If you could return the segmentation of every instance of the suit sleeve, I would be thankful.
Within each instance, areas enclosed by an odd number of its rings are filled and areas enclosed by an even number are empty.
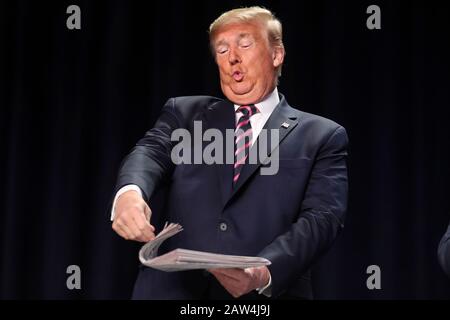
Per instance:
[[[259,255],[269,259],[272,263],[269,267],[272,278],[272,296],[276,297],[284,292],[292,281],[297,279],[308,270],[320,255],[330,248],[343,226],[347,205],[348,184],[346,159],[348,140],[344,127],[338,127],[320,148],[312,170],[301,207],[301,211],[297,220],[286,233],[279,236],[268,246],[261,251]]]
[[[148,201],[159,184],[159,183],[173,172],[174,165],[171,159],[171,152],[173,144],[171,137],[173,131],[180,127],[180,118],[176,112],[174,98],[167,101],[162,110],[161,114],[154,127],[148,131],[142,139],[140,139],[136,145],[123,161],[119,171],[116,186],[116,192],[123,186],[131,184],[137,185],[142,191],[144,199]]]
[[[441,266],[447,275],[450,277],[450,224],[446,232],[442,238],[439,244],[438,251],[438,259]]]

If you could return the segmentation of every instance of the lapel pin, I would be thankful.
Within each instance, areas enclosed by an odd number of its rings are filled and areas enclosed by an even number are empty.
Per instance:
[[[287,128],[291,125],[289,123],[285,122],[283,122],[281,126],[285,128]]]

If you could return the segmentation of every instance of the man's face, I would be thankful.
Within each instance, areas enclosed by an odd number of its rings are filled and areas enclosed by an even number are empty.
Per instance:
[[[219,67],[221,86],[223,92],[226,97],[233,102],[240,105],[260,102],[264,98],[273,91],[277,75],[275,69],[282,63],[284,56],[284,50],[279,47],[272,48],[269,43],[267,31],[262,25],[246,23],[248,24],[233,24],[223,27],[216,35],[214,39],[214,48],[216,56],[216,61]]]

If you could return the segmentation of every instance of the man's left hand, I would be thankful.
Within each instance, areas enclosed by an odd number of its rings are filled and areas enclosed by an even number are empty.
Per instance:
[[[226,290],[235,298],[237,298],[243,295],[248,293],[253,290],[265,287],[269,283],[270,277],[270,273],[266,265],[261,267],[256,267],[243,269],[233,268],[210,269],[209,272],[211,272]]]

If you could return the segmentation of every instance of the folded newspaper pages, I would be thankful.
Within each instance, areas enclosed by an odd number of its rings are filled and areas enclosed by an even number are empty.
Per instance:
[[[173,223],[167,224],[155,238],[144,245],[139,252],[139,259],[142,264],[149,267],[168,272],[198,269],[227,268],[241,268],[256,267],[270,264],[270,261],[261,257],[237,256],[211,253],[184,249],[176,249],[158,257],[157,252],[160,245],[167,239],[183,230],[181,225]]]

